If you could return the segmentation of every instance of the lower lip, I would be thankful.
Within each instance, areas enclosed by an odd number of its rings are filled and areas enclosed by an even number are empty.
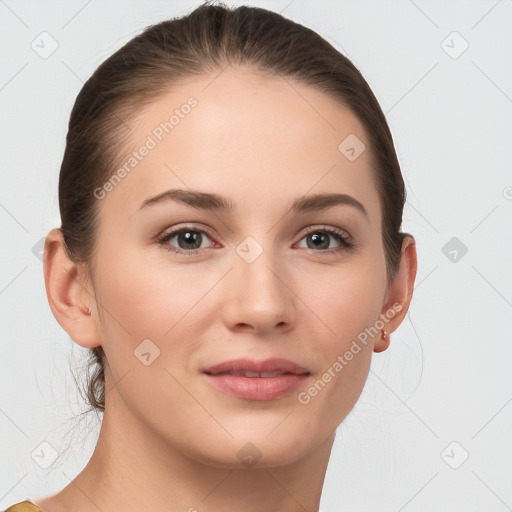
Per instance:
[[[242,399],[262,401],[276,399],[286,395],[300,387],[308,377],[308,374],[301,375],[287,374],[271,377],[256,377],[252,378],[225,374],[223,375],[213,375],[205,373],[209,382],[218,389],[224,392]]]

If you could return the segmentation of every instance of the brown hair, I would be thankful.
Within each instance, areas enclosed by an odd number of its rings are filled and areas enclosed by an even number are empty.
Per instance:
[[[349,108],[364,125],[373,157],[375,179],[382,210],[382,233],[388,284],[395,275],[400,263],[402,243],[405,233],[400,232],[406,193],[391,134],[384,115],[371,89],[356,67],[343,55],[313,30],[266,9],[244,6],[229,8],[223,4],[211,5],[208,0],[184,17],[171,19],[149,27],[118,50],[101,64],[83,86],[72,109],[59,181],[59,201],[63,235],[67,252],[72,260],[90,267],[94,251],[98,206],[93,191],[107,180],[120,160],[123,134],[127,127],[126,121],[167,91],[170,87],[191,77],[222,69],[229,64],[296,80],[323,92]],[[103,348],[92,348],[89,365],[94,371],[88,377],[87,394],[91,407],[104,412],[105,402]]]

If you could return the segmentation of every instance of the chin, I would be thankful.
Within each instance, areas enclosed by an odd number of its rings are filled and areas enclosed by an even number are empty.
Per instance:
[[[322,443],[322,438],[304,438],[304,426],[298,425],[284,427],[284,423],[291,419],[284,420],[283,425],[276,427],[287,416],[280,414],[279,421],[273,421],[270,429],[267,423],[262,422],[260,426],[254,424],[250,427],[246,425],[227,430],[231,432],[236,432],[236,436],[232,437],[221,434],[210,437],[211,444],[196,447],[193,457],[198,461],[209,466],[225,469],[259,469],[284,466],[292,464],[305,457]]]

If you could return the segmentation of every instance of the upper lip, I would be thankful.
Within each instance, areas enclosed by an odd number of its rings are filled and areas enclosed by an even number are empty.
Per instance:
[[[248,372],[261,373],[274,372],[295,374],[298,375],[309,374],[309,371],[305,368],[289,360],[281,358],[271,358],[260,361],[244,358],[246,359],[236,359],[223,362],[205,369],[203,372],[210,374],[242,372]]]

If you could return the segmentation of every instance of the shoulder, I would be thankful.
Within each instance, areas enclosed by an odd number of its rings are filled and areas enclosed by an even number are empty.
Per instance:
[[[4,511],[0,511],[1,512],[44,512],[44,511],[32,502],[29,500],[25,500],[25,501],[15,504],[11,506]]]

